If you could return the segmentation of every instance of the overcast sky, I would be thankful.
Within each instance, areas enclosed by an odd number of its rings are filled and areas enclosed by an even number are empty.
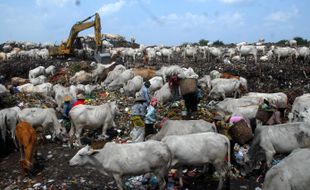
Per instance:
[[[255,42],[260,38],[264,38],[270,42],[274,42],[284,39],[291,39],[297,36],[310,39],[310,0],[0,0],[0,43],[10,40],[60,43],[60,41],[67,38],[73,24],[99,11],[101,17],[102,33],[110,33],[123,35],[128,41],[133,35],[136,39],[136,42],[148,45],[177,45],[187,42],[197,42],[201,39],[206,39],[211,41],[220,40],[226,43],[247,41],[245,42]],[[93,29],[89,29],[82,34],[94,34]]]

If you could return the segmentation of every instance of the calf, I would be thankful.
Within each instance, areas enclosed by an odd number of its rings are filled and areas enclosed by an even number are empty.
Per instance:
[[[167,144],[171,152],[172,158],[171,167],[179,167],[185,165],[205,165],[209,163],[213,164],[216,170],[220,175],[220,180],[217,189],[222,189],[223,183],[223,177],[225,176],[226,170],[230,165],[230,143],[229,139],[225,136],[217,133],[211,132],[205,133],[191,134],[180,136],[175,135],[163,137],[162,142]],[[181,183],[182,186],[182,180]]]
[[[294,151],[290,155],[285,158],[279,163],[271,168],[266,174],[263,186],[263,190],[290,190],[294,189],[303,190],[308,189],[310,185],[310,166],[309,168],[310,162],[310,149],[299,149]]]
[[[16,137],[21,146],[20,145],[21,158],[20,163],[22,168],[24,172],[29,174],[30,170],[31,171],[33,164],[33,157],[36,151],[36,146],[37,136],[36,132],[31,125],[27,122],[22,121],[18,123],[16,127]],[[23,147],[23,151],[22,149]]]
[[[295,149],[300,148],[310,148],[310,128],[309,123],[303,122],[296,122],[294,123],[289,123],[276,125],[262,126],[257,127],[255,131],[255,135],[250,148],[249,153],[249,158],[254,161],[254,163],[265,157],[266,159],[267,165],[269,168],[274,155],[277,153],[289,153]]]
[[[123,190],[124,186],[122,180],[123,176],[138,175],[144,174],[148,172],[152,172],[155,174],[160,185],[160,189],[165,189],[165,182],[164,177],[167,173],[169,166],[170,166],[171,156],[170,152],[168,148],[164,143],[156,141],[149,141],[138,143],[126,144],[106,143],[102,149],[97,150],[93,150],[91,147],[87,146],[78,151],[76,155],[69,161],[69,166],[83,166],[83,165],[99,170],[103,174],[114,178],[119,189]]]

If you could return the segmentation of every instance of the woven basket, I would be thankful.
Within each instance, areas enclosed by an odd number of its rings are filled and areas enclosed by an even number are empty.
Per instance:
[[[242,120],[238,122],[234,124],[235,125],[230,128],[230,134],[233,140],[237,142],[238,144],[243,145],[253,138],[253,134],[251,128],[247,125],[246,121]]]
[[[270,118],[272,116],[273,112],[269,112],[264,110],[260,108],[259,108],[256,114],[256,119],[260,120],[260,122],[261,120],[263,124],[267,123],[267,122]]]
[[[180,82],[180,87],[181,95],[185,95],[191,93],[195,93],[195,92],[197,88],[197,81],[196,79],[186,78],[187,79],[182,79]]]

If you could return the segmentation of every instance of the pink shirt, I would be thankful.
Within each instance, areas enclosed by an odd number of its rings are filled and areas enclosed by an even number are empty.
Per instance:
[[[229,121],[229,123],[236,123],[243,119],[243,117],[239,116],[232,116]]]

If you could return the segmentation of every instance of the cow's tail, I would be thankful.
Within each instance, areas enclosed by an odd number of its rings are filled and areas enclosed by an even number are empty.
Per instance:
[[[6,123],[6,117],[4,113],[2,113],[0,117],[0,127],[1,137],[4,145],[5,145],[6,139],[6,126],[7,128]]]
[[[231,145],[229,140],[226,136],[225,140],[226,138],[227,148],[227,160],[228,172],[229,172],[231,165],[231,154],[230,149],[231,151]]]

